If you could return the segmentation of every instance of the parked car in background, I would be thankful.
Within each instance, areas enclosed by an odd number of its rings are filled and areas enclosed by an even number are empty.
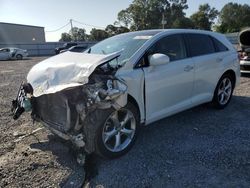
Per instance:
[[[68,42],[63,45],[63,46],[55,48],[55,53],[57,54],[61,53],[59,52],[66,49],[68,49],[73,46],[76,46],[78,44],[75,42]]]
[[[1,48],[0,51],[0,60],[6,60],[15,59],[19,60],[23,59],[23,58],[28,56],[28,54],[27,50],[20,49],[18,48],[7,47],[5,48]]]
[[[169,29],[165,30],[153,30],[133,32],[117,35],[102,41],[93,46],[83,53],[67,52],[52,57],[35,65],[27,75],[27,84],[21,86],[17,99],[13,101],[14,120],[18,118],[22,112],[32,109],[32,119],[41,122],[54,133],[66,140],[70,140],[81,152],[94,153],[109,158],[117,157],[127,153],[134,143],[142,125],[148,125],[158,120],[204,103],[211,102],[217,109],[224,109],[230,102],[234,88],[240,83],[240,66],[237,52],[224,35],[213,32],[199,30],[177,29]]]
[[[240,63],[241,71],[244,72],[250,72],[250,28],[249,28],[240,32],[239,36],[239,40],[241,48],[240,52],[239,53],[240,59]]]
[[[72,47],[68,49],[62,50],[59,52],[62,53],[67,51],[74,52],[81,52],[85,51],[88,47],[88,45],[75,45],[77,46],[72,46]]]

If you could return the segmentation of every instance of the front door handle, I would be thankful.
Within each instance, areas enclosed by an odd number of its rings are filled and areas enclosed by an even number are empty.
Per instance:
[[[184,69],[184,71],[188,72],[192,70],[194,67],[189,65],[187,65]]]

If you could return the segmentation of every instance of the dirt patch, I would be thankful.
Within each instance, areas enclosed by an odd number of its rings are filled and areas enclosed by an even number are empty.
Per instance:
[[[68,184],[72,187],[76,187],[82,184],[84,177],[84,173],[83,168],[78,165],[72,153],[68,146],[45,129],[42,130],[33,135],[24,138],[17,142],[14,142],[21,137],[28,134],[42,126],[38,124],[33,124],[29,114],[24,114],[18,121],[14,121],[10,115],[10,109],[11,99],[15,98],[20,84],[25,78],[30,68],[35,64],[46,58],[33,58],[28,60],[16,61],[0,61],[0,68],[1,72],[0,77],[0,130],[0,180],[0,187],[62,187]]]

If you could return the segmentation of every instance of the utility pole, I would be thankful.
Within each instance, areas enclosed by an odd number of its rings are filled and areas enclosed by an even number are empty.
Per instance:
[[[73,25],[72,21],[74,20],[70,19],[71,30],[72,36],[73,41],[75,41],[73,31]]]
[[[163,8],[162,15],[162,28],[165,29],[165,24],[167,24],[167,21],[165,19],[165,15],[164,14],[167,7],[166,4]]]
[[[72,21],[74,20],[70,19],[71,29],[72,30],[73,29],[73,25]]]

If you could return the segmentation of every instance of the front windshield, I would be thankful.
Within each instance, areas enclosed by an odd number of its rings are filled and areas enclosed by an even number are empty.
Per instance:
[[[122,51],[121,56],[117,58],[118,62],[116,62],[120,65],[122,65],[127,62],[128,59],[143,45],[146,41],[152,37],[152,35],[141,33],[136,32],[134,33],[128,33],[119,35],[112,37],[100,42],[93,46],[88,50],[87,49],[88,53],[99,54],[108,54],[123,50]]]

